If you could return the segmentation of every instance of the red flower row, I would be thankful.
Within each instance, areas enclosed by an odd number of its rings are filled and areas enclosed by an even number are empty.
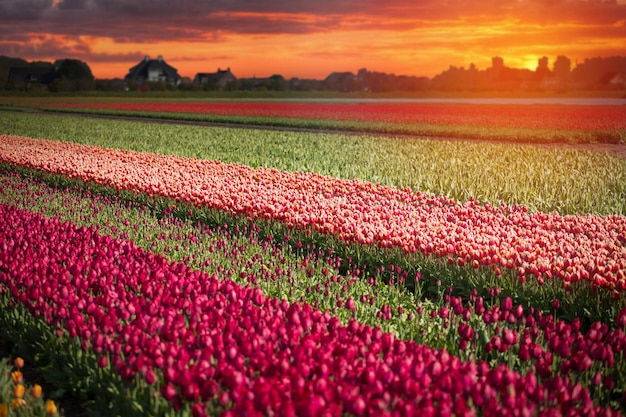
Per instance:
[[[448,258],[450,262],[491,267],[497,275],[504,268],[516,269],[521,281],[535,275],[541,284],[546,279],[559,278],[567,288],[574,282],[589,280],[592,285],[609,289],[618,298],[626,288],[626,216],[561,216],[555,213],[528,213],[525,207],[501,205],[497,208],[471,200],[460,204],[448,198],[352,180],[341,180],[310,173],[292,173],[263,168],[255,169],[241,165],[88,146],[4,135],[0,137],[0,161],[93,181],[120,189],[169,197],[254,218],[277,220],[291,227],[312,228],[321,233],[332,234],[343,240],[387,248],[398,247],[409,253],[414,252]]]
[[[69,334],[100,355],[99,366],[108,367],[110,357],[114,368],[124,379],[131,380],[138,374],[150,385],[159,381],[155,373],[162,373],[164,382],[159,392],[177,408],[190,401],[195,416],[203,416],[215,403],[231,409],[227,414],[254,416],[267,415],[308,416],[352,414],[363,415],[422,415],[531,415],[542,412],[572,415],[618,415],[612,410],[594,406],[587,389],[558,376],[540,383],[532,372],[522,376],[501,365],[491,370],[485,362],[463,362],[445,352],[397,339],[392,335],[352,321],[345,327],[328,314],[314,310],[308,305],[267,298],[257,289],[243,287],[140,250],[130,242],[99,235],[94,229],[78,227],[10,206],[0,205],[0,288],[6,288],[14,299]]]
[[[119,103],[83,104],[51,104],[45,105],[51,107],[105,109],[110,110],[227,115],[342,120],[416,124],[417,123],[488,127],[593,130],[600,129],[626,129],[626,113],[622,106],[592,106],[490,105],[460,104],[456,103],[444,104],[422,103],[329,104],[325,103],[309,104],[297,103]]]

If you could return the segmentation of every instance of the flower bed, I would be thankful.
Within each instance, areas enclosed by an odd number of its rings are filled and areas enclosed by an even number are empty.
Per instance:
[[[188,406],[196,416],[228,409],[225,415],[260,415],[273,412],[283,415],[339,415],[346,412],[356,415],[410,415],[418,410],[424,415],[438,415],[442,412],[469,415],[511,415],[515,412],[535,414],[554,412],[575,415],[617,415],[615,411],[594,405],[588,389],[559,376],[549,377],[540,383],[532,371],[521,376],[503,364],[490,368],[486,362],[462,361],[446,352],[409,342],[352,320],[343,327],[336,318],[313,309],[308,305],[265,297],[259,289],[241,287],[228,280],[212,276],[141,250],[131,243],[98,234],[93,228],[80,227],[0,204],[0,282],[13,298],[65,334],[82,340],[84,348],[98,354],[100,367],[113,369],[129,382],[139,375],[177,409]],[[501,310],[510,311],[506,302]]]
[[[214,160],[256,167],[276,168],[282,171],[311,172],[336,178],[353,179],[448,196],[458,201],[467,201],[471,196],[492,204],[525,205],[530,211],[555,212],[562,214],[626,214],[626,160],[595,152],[576,150],[566,147],[438,140],[419,138],[397,138],[368,135],[322,134],[311,132],[290,132],[254,129],[225,128],[91,118],[87,123],[83,117],[61,115],[0,112],[0,131],[8,134],[161,154],[171,154],[183,157]]]
[[[292,228],[309,228],[323,234],[335,235],[341,240],[386,248],[399,248],[408,253],[414,252],[448,258],[449,262],[489,268],[498,276],[504,268],[515,270],[520,282],[534,276],[540,283],[557,278],[566,288],[582,280],[613,292],[614,298],[621,298],[626,287],[626,216],[560,216],[556,214],[530,213],[523,207],[481,205],[476,200],[460,204],[450,199],[357,181],[339,180],[312,174],[289,173],[271,169],[253,169],[239,165],[109,149],[4,135],[0,147],[0,160],[18,165],[79,178],[120,189],[168,197],[257,219],[269,219],[279,221]]]
[[[185,113],[313,119],[323,119],[412,124],[422,123],[427,124],[458,125],[476,127],[533,128],[542,129],[594,130],[605,129],[626,129],[626,117],[622,106],[592,106],[492,105],[414,103],[341,104],[265,103],[79,103],[46,104],[46,107],[92,109],[114,110],[140,112]]]

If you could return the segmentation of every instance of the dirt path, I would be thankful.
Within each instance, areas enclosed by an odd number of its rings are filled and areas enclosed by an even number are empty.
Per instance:
[[[33,110],[26,111],[30,113],[35,113],[42,116],[49,115],[119,120],[147,123],[171,124],[245,129],[264,130],[273,130],[318,133],[324,133],[350,135],[364,135],[407,138],[421,138],[433,140],[452,141],[464,141],[506,144],[512,142],[473,138],[436,137],[432,136],[385,133],[365,131],[346,130],[317,128],[305,128],[265,125],[249,125],[245,124],[179,120],[175,119],[163,119],[157,118],[94,114]],[[514,142],[520,144],[544,147],[555,147],[589,151],[599,153],[604,153],[626,159],[626,144],[608,144],[604,143],[582,144],[558,143]]]

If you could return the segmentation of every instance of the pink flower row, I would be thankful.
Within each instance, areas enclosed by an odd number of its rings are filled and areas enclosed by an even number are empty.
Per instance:
[[[492,351],[502,353],[512,350],[522,362],[533,362],[532,370],[540,377],[547,378],[556,373],[562,376],[569,375],[575,380],[592,379],[595,386],[602,384],[608,391],[616,387],[622,399],[626,402],[626,387],[622,384],[624,367],[623,359],[626,355],[626,307],[617,314],[616,321],[617,327],[613,329],[599,321],[592,323],[588,329],[582,330],[581,321],[577,318],[569,323],[562,320],[555,320],[553,315],[546,315],[532,307],[525,310],[521,304],[514,307],[511,297],[505,297],[499,304],[489,308],[485,307],[483,298],[475,294],[469,295],[469,302],[465,305],[460,297],[443,296],[447,305],[431,312],[431,316],[460,322],[456,330],[460,338],[459,349],[468,349],[478,338],[479,325],[476,330],[468,324],[471,314],[478,314],[486,325],[496,324],[495,333],[486,344],[485,349],[487,353]],[[619,376],[617,382],[612,375]],[[593,374],[593,378],[589,378],[588,374]],[[492,290],[496,294],[500,291]]]
[[[112,366],[129,382],[139,374],[149,384],[155,385],[176,410],[189,401],[195,416],[202,416],[217,404],[230,409],[226,415],[259,416],[263,415],[310,416],[351,414],[358,415],[429,415],[536,415],[619,415],[615,411],[592,405],[588,389],[557,376],[540,384],[532,372],[522,376],[501,365],[491,370],[485,362],[463,362],[447,353],[397,339],[392,335],[353,321],[343,327],[336,318],[312,309],[309,305],[266,298],[260,290],[240,286],[140,250],[133,243],[99,235],[93,228],[78,227],[10,206],[0,206],[0,287],[38,316],[83,342],[83,346],[100,354],[100,367]]]
[[[277,220],[291,227],[312,228],[322,233],[335,235],[342,240],[387,248],[398,247],[409,253],[416,252],[448,258],[450,262],[490,267],[499,275],[503,267],[516,269],[521,281],[534,276],[542,283],[546,279],[559,278],[567,288],[574,282],[589,280],[592,285],[609,289],[618,298],[626,288],[626,216],[604,216],[588,215],[562,216],[555,213],[528,213],[524,207],[502,205],[495,207],[472,200],[460,204],[442,196],[434,197],[427,194],[354,180],[341,180],[310,173],[293,173],[264,168],[256,169],[241,165],[168,156],[5,135],[0,137],[0,161],[83,179],[125,190],[164,196],[253,218]]]
[[[484,127],[595,130],[600,129],[626,129],[626,116],[622,106],[566,106],[516,105],[483,105],[452,103],[444,104],[422,103],[378,103],[374,104],[352,103],[343,104],[335,103],[330,104],[324,103],[191,103],[104,103],[92,104],[86,103],[74,104],[48,104],[49,107],[105,109],[109,110],[207,114],[270,117],[343,120],[408,124],[423,123],[431,124]]]

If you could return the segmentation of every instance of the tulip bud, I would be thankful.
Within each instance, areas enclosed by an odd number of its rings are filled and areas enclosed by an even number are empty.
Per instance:
[[[25,400],[22,398],[14,398],[11,400],[12,408],[16,410],[20,408],[26,404]]]
[[[57,407],[54,401],[52,400],[47,400],[45,404],[46,414],[46,415],[51,416],[56,415],[57,413]]]
[[[155,374],[152,369],[148,369],[145,374],[144,378],[146,382],[150,385],[154,384],[156,382],[156,378]]]
[[[352,405],[352,413],[358,416],[362,415],[364,413],[366,408],[366,404],[362,397],[358,397],[354,402]]]
[[[598,373],[597,371],[592,379],[592,384],[596,386],[598,386],[600,385],[602,381],[602,377],[600,372],[598,370]]]
[[[13,394],[16,399],[22,399],[25,393],[25,389],[24,385],[20,384],[14,386]]]
[[[205,409],[204,403],[195,403],[192,407],[192,416],[195,417],[203,417],[207,416]]]
[[[622,327],[626,327],[626,307],[625,307],[623,308],[622,308],[618,315],[617,321],[616,322],[618,326]]]
[[[505,329],[503,333],[503,338],[507,345],[512,345],[517,342],[517,333],[514,331],[509,329]]]
[[[11,374],[12,379],[15,384],[19,384],[23,382],[23,375],[21,371],[12,371]]]
[[[20,369],[24,367],[24,359],[20,357],[16,357],[14,361],[14,364],[17,369]]]
[[[161,393],[165,399],[171,402],[176,398],[178,397],[178,393],[176,389],[173,385],[169,384],[167,384],[161,388]]]
[[[230,398],[229,393],[225,391],[221,391],[218,397],[218,401],[221,406],[226,407],[230,402]]]
[[[98,360],[98,366],[101,368],[106,368],[108,365],[108,360],[107,356],[103,355]]]
[[[31,391],[32,395],[35,399],[40,397],[42,393],[42,387],[38,384],[34,384]]]

